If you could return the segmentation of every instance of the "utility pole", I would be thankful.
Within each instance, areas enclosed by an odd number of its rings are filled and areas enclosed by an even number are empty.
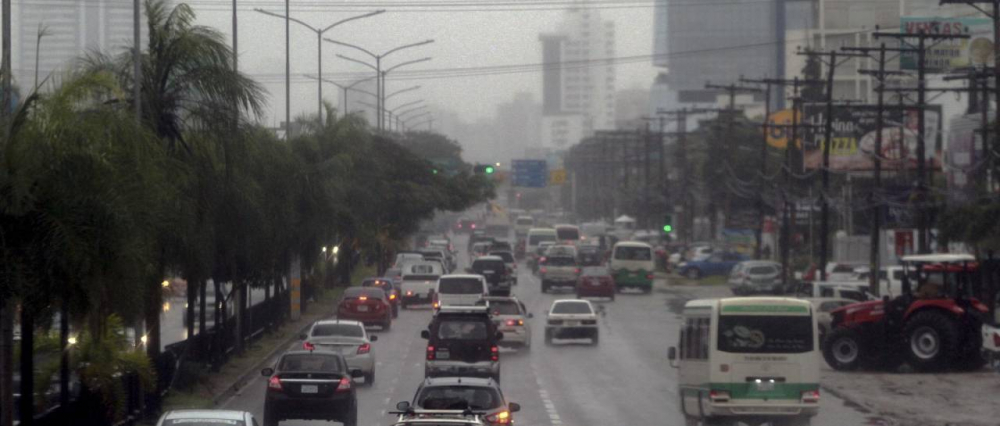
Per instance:
[[[737,84],[719,85],[706,83],[704,88],[719,90],[725,92],[728,98],[728,106],[725,110],[726,118],[726,134],[724,144],[724,149],[722,154],[724,164],[735,173],[735,169],[732,165],[732,153],[738,148],[734,145],[734,134],[733,130],[737,112],[735,103],[736,99],[736,94],[740,92],[749,93],[756,93],[761,91],[757,88]],[[724,208],[725,219],[728,223],[731,219],[732,204],[731,199],[731,191],[727,191],[725,207]],[[758,223],[758,229],[762,224]]]
[[[285,136],[286,140],[291,140],[291,128],[292,126],[290,110],[291,99],[290,84],[290,14],[290,0],[285,0],[285,54],[286,52],[285,77],[286,100],[285,107],[286,117]]]
[[[765,84],[764,94],[765,98],[764,105],[765,110],[762,125],[762,137],[760,151],[760,184],[758,190],[757,204],[758,216],[758,225],[755,235],[756,244],[755,249],[755,259],[761,259],[763,254],[762,248],[763,240],[762,235],[765,218],[765,204],[763,196],[765,188],[765,183],[767,179],[767,153],[771,107],[771,99],[773,82],[762,80],[748,79],[741,77],[739,81],[744,83],[759,84]]]
[[[693,241],[694,233],[695,203],[694,190],[692,186],[693,181],[690,177],[690,169],[687,159],[688,148],[687,143],[687,122],[690,115],[717,112],[717,109],[701,108],[684,108],[676,110],[658,110],[657,115],[673,117],[675,121],[675,132],[669,132],[664,134],[677,137],[677,161],[680,168],[681,180],[680,184],[681,190],[676,192],[682,194],[682,203],[681,218],[682,228],[680,232],[682,240],[686,243]]]
[[[12,295],[3,295],[0,305],[0,426],[12,426],[14,406],[13,397],[13,323],[14,303]],[[2,57],[0,59],[0,85],[2,104],[0,108],[0,118],[6,119],[10,116],[13,103],[11,54],[11,16],[12,12],[11,0],[2,0],[0,11],[2,15]]]
[[[829,202],[828,198],[829,188],[830,149],[832,144],[833,122],[833,115],[834,111],[833,104],[834,76],[837,67],[843,63],[837,63],[838,51],[832,50],[826,53],[829,57],[826,64],[828,68],[825,92],[825,101],[826,107],[825,116],[824,137],[822,145],[822,168],[821,172],[822,190],[820,195],[821,207],[820,260],[818,264],[823,266],[819,269],[822,281],[827,279],[826,265],[828,261],[829,239]],[[848,60],[860,57],[866,58],[868,55],[861,54],[841,53]],[[822,56],[824,53],[806,51],[798,53],[807,56]]]
[[[926,204],[929,200],[928,194],[929,186],[926,162],[926,128],[925,124],[926,90],[926,60],[927,40],[938,41],[945,40],[966,39],[970,37],[966,34],[930,34],[922,31],[916,34],[909,34],[882,32],[877,31],[873,34],[875,38],[890,38],[899,40],[901,44],[905,44],[907,39],[917,39],[917,93],[918,122],[917,137],[917,167],[918,213],[918,253],[925,254],[930,252],[929,239],[929,227]]]

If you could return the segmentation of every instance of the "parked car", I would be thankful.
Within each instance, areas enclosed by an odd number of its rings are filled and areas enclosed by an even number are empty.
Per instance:
[[[760,261],[755,260],[741,262],[735,265],[729,274],[728,284],[734,295],[769,294],[782,294],[784,290],[781,280],[781,264],[771,261]]]
[[[394,318],[398,317],[399,301],[400,299],[398,285],[393,282],[394,281],[387,277],[369,277],[362,281],[362,287],[374,287],[381,288],[386,294],[389,300],[391,306],[393,319]]]
[[[582,268],[581,272],[576,284],[576,294],[577,298],[593,297],[604,298],[615,300],[616,289],[615,282],[613,278],[605,267],[598,267],[592,266]]]
[[[250,412],[230,410],[200,409],[192,409],[190,410],[172,410],[162,414],[156,424],[156,426],[171,426],[176,425],[181,426],[220,425],[243,426],[257,426],[257,422]]]
[[[526,349],[530,349],[532,336],[530,322],[527,320],[533,318],[532,314],[528,312],[525,306],[521,301],[514,297],[505,297],[491,296],[486,298],[489,308],[490,313],[499,331],[503,333],[503,337],[501,343],[518,345]]]
[[[264,426],[277,426],[280,421],[288,419],[303,420],[321,420],[342,422],[346,426],[357,426],[357,416],[358,406],[353,378],[363,376],[360,370],[349,371],[343,356],[337,353],[322,351],[289,351],[281,356],[274,367],[262,369],[261,374],[268,378],[264,404]]]
[[[381,288],[375,287],[350,287],[345,289],[337,309],[337,318],[341,319],[358,321],[368,325],[382,326],[383,331],[387,331],[391,328],[392,318],[392,308],[387,296]]]
[[[832,318],[831,311],[850,304],[857,303],[857,300],[843,298],[829,297],[822,297],[820,298],[811,298],[803,299],[810,302],[813,306],[820,334],[820,342],[822,342],[826,334],[830,329]]]
[[[374,385],[376,361],[375,354],[371,343],[377,341],[378,335],[369,335],[363,323],[356,321],[335,319],[333,320],[321,320],[314,323],[307,332],[300,336],[304,350],[318,350],[329,351],[343,355],[349,370],[359,370],[363,373],[365,385]]]
[[[736,264],[749,259],[745,255],[733,252],[712,253],[702,260],[694,260],[682,263],[678,270],[679,274],[690,279],[699,279],[706,276],[721,275],[727,275]]]
[[[800,298],[829,298],[850,299],[856,301],[866,301],[874,299],[866,290],[850,283],[826,282],[802,282],[797,285],[794,296]]]

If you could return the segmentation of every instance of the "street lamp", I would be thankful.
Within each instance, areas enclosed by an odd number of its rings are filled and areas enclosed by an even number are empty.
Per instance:
[[[359,46],[326,38],[322,39],[338,45],[355,49],[364,53],[375,59],[375,64],[374,68],[377,76],[381,77],[377,83],[377,94],[384,94],[384,76],[381,70],[381,62],[383,58],[395,52],[402,50],[432,43],[435,41],[430,39],[419,42],[399,46],[389,50],[381,54],[376,54]],[[377,108],[378,118],[377,127],[381,130],[383,127],[383,118],[381,112],[385,100],[380,97],[379,102],[379,107]],[[371,65],[361,61],[353,60],[353,61],[365,64],[367,66],[371,67]],[[338,57],[346,58],[338,54]],[[423,62],[421,60],[416,62]]]
[[[428,108],[428,105],[424,104],[406,110],[396,114],[396,117],[399,118],[407,114],[427,108]],[[398,107],[402,109],[402,106]]]
[[[328,79],[320,79],[324,82],[332,84],[343,90],[343,108],[345,116],[348,114],[348,90],[353,90],[360,93],[366,94],[375,98],[378,98],[377,94],[361,89],[353,88],[358,84],[369,81],[377,77],[373,76],[364,79],[358,80],[348,85],[343,85],[332,80]],[[305,77],[319,80],[319,78],[311,75],[307,75]]]
[[[320,125],[323,121],[322,80],[322,37],[324,33],[341,24],[352,21],[377,15],[386,12],[382,9],[371,12],[343,19],[333,23],[323,28],[316,28],[305,22],[287,15],[283,15],[267,11],[256,7],[254,10],[266,15],[279,18],[298,23],[316,33],[317,37],[318,69],[318,114]],[[289,92],[286,96],[290,96]]]

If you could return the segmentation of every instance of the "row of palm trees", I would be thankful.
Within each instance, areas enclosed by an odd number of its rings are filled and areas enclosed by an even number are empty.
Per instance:
[[[362,118],[349,115],[339,118],[329,106],[326,120],[305,119],[308,131],[287,141],[254,124],[267,99],[259,83],[232,69],[233,53],[218,31],[195,23],[195,13],[184,3],[170,9],[162,0],[146,0],[145,9],[150,36],[141,57],[142,79],[133,81],[131,48],[119,54],[93,53],[81,59],[79,66],[56,82],[48,81],[44,93],[30,93],[12,114],[4,116],[0,138],[0,292],[6,321],[16,309],[26,330],[48,328],[56,311],[75,325],[82,347],[95,348],[71,359],[85,386],[104,390],[108,419],[124,415],[107,381],[110,374],[137,372],[149,383],[152,370],[147,357],[108,357],[107,343],[121,337],[121,323],[146,322],[148,354],[155,356],[159,350],[158,324],[162,303],[161,283],[167,275],[185,278],[191,291],[204,293],[206,282],[231,283],[233,291],[282,282],[296,261],[306,276],[320,258],[321,246],[340,244],[381,252],[399,244],[438,210],[462,210],[491,195],[490,183],[464,172],[438,175],[421,155],[428,140],[453,150],[458,145],[434,135],[376,135]],[[31,369],[32,333],[22,333],[21,357]],[[141,120],[133,115],[132,87],[140,85]],[[70,340],[64,334],[59,347],[65,353]],[[40,378],[39,387],[46,387],[50,378]]]

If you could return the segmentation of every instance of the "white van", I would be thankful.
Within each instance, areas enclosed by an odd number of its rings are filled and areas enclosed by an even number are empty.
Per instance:
[[[567,224],[558,224],[554,226],[556,231],[558,242],[565,244],[578,244],[581,238],[580,228],[575,225]]]
[[[616,243],[613,248],[609,266],[617,289],[620,290],[627,287],[638,288],[647,293],[651,292],[655,276],[655,262],[653,249],[650,245],[642,242],[629,241]]]
[[[672,367],[678,368],[679,404],[688,424],[716,424],[729,420],[757,424],[768,422],[785,425],[808,425],[819,409],[820,386],[818,329],[812,306],[808,301],[773,297],[746,297],[722,299],[704,299],[689,301],[684,307],[678,347],[669,348],[668,357]]]
[[[515,232],[515,236],[520,237],[525,236],[534,225],[535,221],[533,217],[525,215],[519,215],[515,221],[514,226]]]
[[[556,242],[557,238],[556,230],[552,228],[532,228],[527,232],[526,249],[526,253],[530,256],[537,252],[538,244],[542,242]]]
[[[483,300],[489,295],[487,283],[483,275],[467,274],[452,274],[440,277],[435,286],[435,300],[433,304],[434,308],[438,308],[442,306],[468,306],[475,305]]]

